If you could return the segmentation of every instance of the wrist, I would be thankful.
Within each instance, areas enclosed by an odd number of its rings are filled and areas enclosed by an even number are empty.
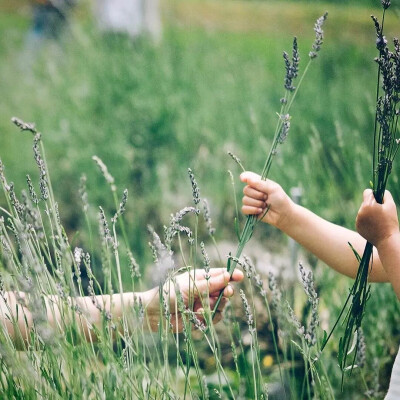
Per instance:
[[[296,223],[296,216],[299,213],[301,206],[295,203],[289,198],[288,197],[288,202],[287,206],[286,211],[279,220],[276,224],[276,228],[287,234],[289,234],[290,230]]]
[[[380,253],[384,253],[396,247],[400,244],[400,231],[395,231],[395,232],[387,236],[379,241],[375,246],[377,249],[379,254]]]

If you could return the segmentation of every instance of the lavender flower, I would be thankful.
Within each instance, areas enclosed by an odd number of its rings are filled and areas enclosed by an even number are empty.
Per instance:
[[[236,162],[243,171],[245,171],[245,169],[242,164],[240,159],[230,151],[228,151],[228,155]]]
[[[212,221],[211,219],[209,205],[207,199],[203,199],[204,221],[205,219],[207,229],[210,236],[214,236],[215,232],[215,228],[212,225]]]
[[[309,56],[312,59],[316,58],[318,54],[317,54],[320,50],[323,43],[324,36],[322,28],[324,22],[327,18],[328,13],[326,12],[324,15],[317,19],[316,24],[315,22],[314,30],[316,34],[314,42],[312,46],[312,51],[310,51]]]
[[[249,332],[252,334],[254,331],[254,320],[250,305],[249,304],[245,294],[243,290],[241,288],[240,291],[240,297],[241,297],[245,312],[248,326],[249,326]]]
[[[35,190],[31,179],[29,175],[26,175],[27,183],[30,196],[32,202],[36,205],[40,202],[39,201]]]
[[[123,193],[123,196],[121,201],[119,205],[119,208],[115,214],[112,220],[113,223],[115,223],[118,217],[122,215],[125,211],[126,204],[128,199],[128,191],[126,188]]]
[[[286,140],[290,127],[290,115],[288,114],[284,114],[286,115],[281,115],[280,117],[283,122],[282,124],[280,133],[278,139],[278,143],[281,144]]]
[[[136,260],[133,256],[130,250],[128,250],[129,268],[131,273],[131,277],[132,279],[141,277],[140,267]]]
[[[110,185],[112,191],[115,192],[116,190],[115,182],[114,178],[109,172],[107,167],[104,163],[97,155],[91,157],[95,161],[104,177],[109,185]]]
[[[38,133],[37,132],[35,128],[35,124],[33,123],[26,123],[20,119],[16,117],[12,117],[11,121],[18,127],[22,130],[20,131],[29,131],[34,134]]]
[[[79,193],[83,206],[83,211],[86,213],[88,210],[89,205],[88,202],[88,196],[86,188],[86,185],[87,179],[85,174],[83,174],[80,178]]]
[[[203,256],[203,266],[206,274],[205,275],[205,279],[210,279],[210,273],[209,275],[210,269],[210,260],[206,251],[205,247],[204,242],[200,242],[201,252]]]
[[[200,194],[197,182],[191,169],[189,168],[188,167],[188,172],[192,187],[193,201],[196,206],[200,201]]]

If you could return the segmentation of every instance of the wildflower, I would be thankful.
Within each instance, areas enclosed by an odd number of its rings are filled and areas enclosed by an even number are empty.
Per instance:
[[[193,201],[196,206],[200,201],[200,194],[197,182],[196,181],[193,173],[191,169],[189,168],[188,167],[188,172],[192,187]]]
[[[230,151],[228,151],[228,155],[236,162],[243,171],[245,171],[245,169],[242,164],[240,159]]]
[[[366,348],[365,337],[362,329],[361,327],[357,329],[357,342],[356,359],[356,363],[358,367],[362,368],[365,366],[366,354]]]
[[[240,296],[242,300],[245,311],[247,322],[247,323],[249,327],[249,332],[252,333],[253,333],[254,329],[254,320],[250,305],[249,304],[245,294],[243,290],[241,288],[240,291]]]
[[[244,269],[245,269],[243,262],[238,258],[233,256],[230,254],[227,256],[228,260],[228,261],[232,261],[235,265],[238,265]],[[249,273],[248,278],[250,278],[250,274]]]
[[[39,201],[34,188],[32,181],[30,177],[30,175],[26,175],[27,183],[30,196],[31,201],[36,205],[40,202]]]
[[[86,213],[88,209],[89,206],[88,201],[88,196],[86,188],[86,183],[87,179],[85,174],[83,174],[80,178],[79,192],[83,206],[83,211]]]
[[[263,286],[263,282],[260,276],[257,272],[253,263],[252,263],[250,258],[245,255],[243,256],[244,260],[243,267],[248,277],[253,279],[260,292],[261,296],[265,297],[266,296],[266,292]]]
[[[212,225],[212,221],[211,219],[209,205],[207,199],[203,199],[204,219],[205,220],[209,235],[213,237],[215,233],[215,229]]]
[[[292,60],[290,60],[287,52],[283,52],[283,57],[284,59],[286,72],[285,77],[285,84],[284,86],[287,91],[293,91],[297,88],[293,84],[293,80],[298,76],[299,64],[300,59],[299,55],[297,41],[296,36],[293,41],[292,54]]]
[[[36,133],[34,139],[33,150],[34,154],[34,158],[39,168],[39,185],[41,196],[43,200],[47,200],[49,197],[49,192],[47,178],[47,174],[45,165],[44,161],[41,156],[39,148],[39,143],[41,139],[41,135],[40,133]]]
[[[17,213],[19,217],[19,218],[23,219],[25,208],[23,204],[22,205],[18,199],[17,199],[14,188],[14,183],[12,182],[9,183],[8,189],[10,200],[11,203]]]
[[[11,121],[18,127],[22,130],[20,131],[29,131],[34,134],[38,133],[37,132],[35,128],[35,124],[33,123],[26,123],[20,119],[16,117],[12,117]]]
[[[185,312],[188,316],[189,317],[189,321],[193,324],[194,327],[202,332],[206,332],[207,329],[203,322],[198,318],[195,312],[189,309],[186,309]]]
[[[175,264],[173,258],[173,252],[166,247],[162,242],[159,236],[149,224],[148,226],[148,230],[151,236],[152,236],[152,240],[149,244],[150,248],[152,249],[154,262],[157,264],[160,269],[159,278],[160,276],[160,282],[164,279],[168,271],[175,268]]]
[[[119,205],[119,208],[115,214],[112,220],[112,222],[114,222],[115,223],[118,217],[122,215],[125,211],[125,209],[128,197],[128,191],[126,188],[123,193],[123,196],[121,201]]]
[[[130,268],[131,276],[132,279],[141,277],[140,269],[139,265],[136,260],[133,256],[130,250],[128,250],[129,268]]]
[[[165,240],[167,247],[170,247],[173,238],[180,232],[185,233],[188,237],[189,243],[191,244],[193,240],[192,238],[192,234],[191,230],[187,227],[183,227],[181,224],[182,218],[189,213],[193,213],[197,215],[201,212],[197,208],[193,207],[185,207],[179,211],[174,215],[171,214],[170,223],[169,227],[165,228],[165,235],[166,239]]]
[[[113,242],[107,220],[103,209],[100,205],[99,208],[99,214],[100,230],[104,239],[106,243],[108,242],[112,243]]]
[[[76,265],[80,266],[79,265],[81,264],[84,253],[82,248],[76,247],[75,246],[74,253],[74,258]]]
[[[307,295],[309,302],[311,306],[311,316],[310,321],[305,334],[305,338],[309,346],[316,345],[316,329],[319,324],[318,306],[319,300],[316,292],[314,286],[313,276],[312,271],[306,272],[302,264],[303,263],[299,263],[299,268],[303,287]]]
[[[274,276],[272,272],[269,272],[269,289],[271,290],[272,294],[272,305],[276,308],[278,308],[281,300],[282,294],[278,287],[275,276]]]
[[[115,182],[114,178],[109,172],[107,167],[104,163],[97,155],[91,157],[95,161],[104,177],[105,178],[107,183],[109,184],[112,191],[115,192],[116,190]]]
[[[314,42],[312,46],[312,50],[310,51],[309,56],[312,59],[316,58],[317,54],[320,50],[323,43],[324,36],[323,33],[322,27],[324,22],[327,18],[328,13],[326,12],[324,15],[317,19],[317,20],[314,27],[315,34],[316,33]]]
[[[203,256],[203,265],[205,272],[205,279],[210,279],[210,273],[209,275],[210,269],[210,260],[206,251],[205,247],[204,242],[200,242],[201,252]]]
[[[280,115],[281,120],[283,121],[280,133],[278,139],[278,143],[281,144],[286,140],[290,127],[290,114]]]

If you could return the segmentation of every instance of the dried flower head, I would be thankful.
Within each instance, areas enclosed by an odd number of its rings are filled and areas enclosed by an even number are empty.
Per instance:
[[[316,58],[318,54],[317,54],[320,50],[323,43],[324,36],[322,27],[324,23],[327,18],[328,13],[327,12],[319,18],[317,20],[314,27],[315,34],[315,38],[314,42],[312,46],[312,50],[310,51],[309,56],[312,59]]]
[[[188,172],[189,178],[191,182],[192,187],[193,201],[196,206],[200,201],[200,194],[197,182],[191,169],[189,168],[188,167]]]
[[[11,121],[19,128],[22,130],[20,131],[29,131],[34,134],[38,133],[37,132],[35,128],[35,124],[33,123],[26,123],[20,119],[16,117],[12,117]]]
[[[104,177],[105,178],[107,183],[109,184],[112,191],[115,192],[116,190],[115,182],[114,178],[109,172],[107,167],[104,163],[97,155],[91,157],[95,161]]]
[[[243,290],[241,288],[240,291],[240,297],[241,297],[246,316],[248,327],[249,325],[249,332],[252,333],[254,332],[254,320],[251,308],[249,304],[246,296]]]
[[[87,190],[86,187],[87,178],[85,174],[82,174],[80,178],[79,193],[82,203],[83,207],[83,211],[86,213],[87,212],[89,207]]]
[[[208,232],[210,236],[214,236],[215,232],[215,228],[212,226],[212,222],[210,214],[210,210],[209,205],[207,199],[203,199],[203,206],[204,214],[204,218]]]

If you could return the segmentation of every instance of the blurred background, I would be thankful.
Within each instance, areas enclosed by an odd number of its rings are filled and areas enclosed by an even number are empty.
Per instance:
[[[31,138],[19,132],[9,121],[13,115],[34,123],[42,133],[54,191],[67,232],[73,234],[73,245],[85,246],[84,219],[78,191],[81,174],[86,174],[90,208],[94,221],[100,204],[111,216],[115,211],[112,195],[91,156],[99,155],[115,178],[119,198],[126,187],[130,192],[125,216],[128,234],[135,257],[143,269],[152,261],[147,247],[149,223],[160,233],[170,214],[192,203],[187,167],[193,169],[203,197],[209,202],[217,240],[230,251],[235,249],[235,197],[240,203],[242,186],[238,178],[240,170],[226,152],[231,151],[240,158],[245,168],[260,172],[269,150],[284,89],[283,51],[291,51],[293,36],[298,37],[302,69],[305,65],[314,36],[313,26],[317,17],[328,11],[323,48],[305,80],[292,109],[292,125],[288,139],[275,159],[270,176],[290,192],[292,188],[300,188],[302,204],[331,221],[353,228],[363,189],[367,187],[371,178],[371,159],[376,83],[375,34],[370,14],[380,15],[380,0],[283,1],[181,0],[92,1],[84,0],[30,1],[0,0],[0,154],[8,181],[14,181],[17,192],[26,187],[26,174],[38,175],[31,148]],[[333,314],[342,306],[343,292],[352,282],[346,278],[339,278],[325,267],[317,268],[317,261],[307,254],[298,255],[286,238],[272,227],[259,226],[248,250],[264,273],[269,268],[293,270],[300,256],[315,270],[320,292],[329,294]],[[388,287],[374,288],[370,307],[385,323],[366,333],[374,341],[373,354],[395,354],[400,311]],[[393,9],[385,22],[387,37],[400,33],[399,2],[393,2]],[[400,198],[398,162],[388,186],[399,204]],[[387,383],[390,360],[384,359],[384,379]],[[235,184],[233,188],[228,170],[232,172]]]

